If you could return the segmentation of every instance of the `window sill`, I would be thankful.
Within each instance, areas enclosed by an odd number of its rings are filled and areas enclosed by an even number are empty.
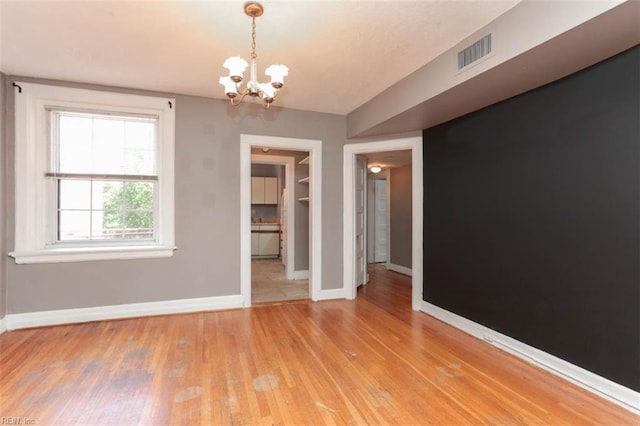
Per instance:
[[[92,261],[101,260],[120,260],[154,258],[164,258],[171,257],[177,247],[153,246],[137,246],[125,247],[122,246],[118,247],[104,247],[58,248],[28,251],[10,252],[9,256],[14,258],[16,264],[58,263],[67,262]]]

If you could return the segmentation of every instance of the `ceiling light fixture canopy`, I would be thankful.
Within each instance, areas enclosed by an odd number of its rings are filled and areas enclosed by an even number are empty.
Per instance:
[[[379,173],[382,169],[380,166],[374,166],[370,168],[370,171],[375,174]]]
[[[288,68],[284,65],[279,64],[270,66],[265,70],[265,74],[271,78],[271,83],[259,83],[257,79],[257,65],[255,19],[264,13],[264,8],[260,3],[250,2],[245,4],[244,8],[245,14],[252,18],[252,45],[250,75],[249,81],[246,84],[246,88],[239,93],[238,89],[243,80],[243,73],[249,65],[244,59],[238,56],[230,57],[224,62],[223,67],[229,70],[229,76],[220,77],[219,82],[224,86],[226,95],[234,106],[240,104],[247,95],[254,97],[261,96],[263,107],[268,108],[273,101],[284,84],[284,77],[288,75]]]

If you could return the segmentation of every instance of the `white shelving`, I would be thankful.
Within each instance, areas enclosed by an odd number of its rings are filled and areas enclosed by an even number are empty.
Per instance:
[[[305,184],[309,184],[310,182],[310,178],[311,177],[307,176],[298,180],[298,183]],[[308,156],[298,162],[299,165],[308,165],[309,163],[309,156]],[[298,201],[303,202],[309,202],[310,198],[309,196],[305,196],[307,197],[302,197],[298,198]]]

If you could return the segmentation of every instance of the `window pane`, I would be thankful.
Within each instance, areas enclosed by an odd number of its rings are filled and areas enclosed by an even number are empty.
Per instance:
[[[59,208],[62,210],[89,210],[91,207],[91,181],[66,180],[59,180]]]
[[[66,211],[64,210],[59,212],[59,241],[72,240],[80,240],[89,239],[91,226],[91,216],[89,211]]]
[[[103,181],[93,181],[93,205],[94,211],[93,238],[108,239],[120,238],[137,239],[153,239],[153,212],[155,184],[146,182],[125,182]]]
[[[91,214],[92,218],[91,225],[91,240],[98,239],[104,239],[108,238],[108,234],[103,225],[103,220],[104,212],[100,210],[98,211],[92,211]]]
[[[156,171],[155,161],[156,153],[156,119],[140,117],[127,117],[57,111],[52,114],[52,120],[57,121],[58,134],[52,152],[59,157],[53,159],[53,164],[57,166],[62,173],[121,174],[155,175]]]
[[[92,202],[93,208],[97,210],[109,210],[122,211],[123,207],[123,182],[119,181],[101,181],[93,180]]]
[[[72,173],[80,173],[86,171],[91,165],[91,156],[92,154],[90,141],[92,137],[92,124],[90,118],[81,116],[70,116],[53,114],[53,117],[58,119],[59,132],[58,137],[58,146],[54,147],[53,152],[58,152],[59,157],[57,163],[54,157],[54,163],[58,164],[58,171]]]
[[[151,126],[146,122],[134,122],[128,121],[125,126],[125,162],[126,168],[123,173],[137,173],[151,175],[155,175],[155,166],[154,162],[155,154],[155,125]]]
[[[153,238],[152,212],[127,212],[125,215],[126,231],[125,238],[134,239],[146,239]]]
[[[129,211],[134,210],[153,210],[154,183],[144,182],[124,182],[125,192],[125,209]]]
[[[101,226],[104,231],[104,235],[108,236],[108,238],[119,237],[123,234],[124,230],[124,219],[122,210],[104,210],[102,217],[102,221],[95,226]]]
[[[59,241],[88,240],[140,239],[154,239],[154,216],[153,211],[154,201],[155,183],[142,182],[98,181],[60,180],[59,231]]]

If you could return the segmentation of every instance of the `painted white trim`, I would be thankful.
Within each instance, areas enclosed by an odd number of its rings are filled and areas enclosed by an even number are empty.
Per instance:
[[[14,258],[16,264],[53,263],[86,261],[101,260],[118,260],[148,258],[164,258],[171,257],[177,247],[141,246],[118,246],[114,247],[69,248],[61,249],[56,249],[19,252],[10,252],[9,256]]]
[[[209,297],[175,300],[117,305],[104,306],[98,307],[69,309],[34,312],[18,314],[10,314],[5,317],[7,330],[13,330],[25,328],[77,323],[126,318],[209,311],[238,308],[242,308],[242,299],[240,295]]]
[[[309,277],[309,270],[297,270],[299,271],[294,271],[292,275],[294,280],[308,279]]]
[[[387,269],[393,271],[406,275],[411,276],[413,275],[412,270],[411,268],[407,268],[407,267],[391,263],[387,263]]]
[[[295,251],[295,162],[295,158],[269,155],[261,155],[251,154],[251,163],[285,165],[285,176],[287,192],[287,222],[286,226],[287,230],[287,264],[285,268],[285,272],[287,279],[294,279]]]
[[[310,217],[309,242],[310,246],[309,273],[309,283],[311,300],[318,300],[322,284],[322,141],[318,140],[256,135],[240,134],[240,181],[241,189],[240,200],[241,242],[240,247],[241,269],[240,273],[241,281],[241,291],[244,307],[251,307],[251,267],[250,202],[251,190],[250,183],[251,149],[252,145],[277,149],[308,151],[310,159],[309,166],[309,174],[310,178],[309,189],[310,198],[309,203]]]
[[[528,345],[468,319],[427,302],[422,301],[420,310],[473,336],[483,340],[507,352],[544,369],[610,401],[636,414],[640,414],[640,394],[630,389],[550,354]]]
[[[338,288],[340,289],[333,289],[321,290],[317,300],[324,300],[345,299],[346,297],[345,290],[342,288]]]
[[[384,170],[386,182],[386,195],[387,199],[386,208],[386,246],[387,253],[385,262],[388,267],[390,261],[391,253],[391,174],[390,169]]]
[[[2,334],[7,331],[6,324],[6,318],[4,317],[0,319],[0,334]]]
[[[343,252],[344,259],[343,268],[343,285],[346,297],[353,300],[356,296],[355,273],[355,243],[354,239],[355,217],[354,195],[355,179],[355,158],[357,154],[361,154],[408,149],[412,150],[412,266],[412,309],[418,311],[422,300],[422,293],[423,221],[423,179],[422,136],[415,136],[384,141],[348,144],[343,147]]]
[[[10,254],[18,263],[71,262],[79,260],[116,259],[148,257],[157,257],[158,252],[162,252],[162,257],[171,256],[175,241],[174,229],[175,215],[174,206],[175,98],[148,96],[29,83],[17,82],[22,88],[22,93],[15,93],[15,151],[14,155],[15,181],[15,250]],[[68,246],[53,246],[55,235],[54,223],[55,197],[52,198],[51,181],[43,178],[48,170],[49,126],[48,111],[52,108],[78,108],[109,113],[145,114],[158,117],[157,171],[157,219],[155,226],[157,240],[146,245],[156,248],[150,251],[130,250],[135,244],[122,243],[118,248],[123,248],[117,256],[96,256],[102,248],[112,254],[113,241],[103,245],[94,243],[67,251]],[[79,256],[77,252],[86,248],[87,257]]]

